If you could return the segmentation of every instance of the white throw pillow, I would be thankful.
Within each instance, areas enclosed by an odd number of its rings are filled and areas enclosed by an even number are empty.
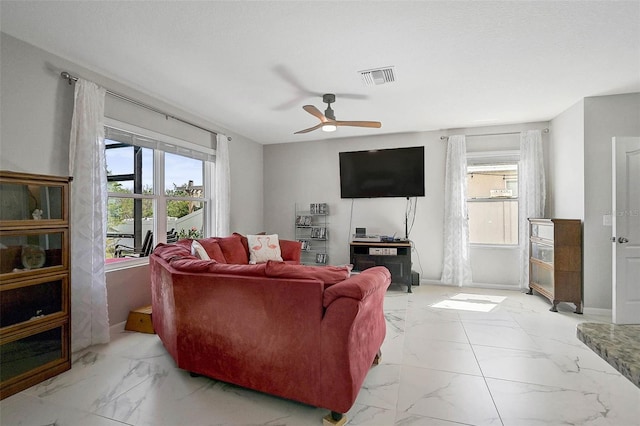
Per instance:
[[[265,263],[269,260],[282,261],[281,251],[278,236],[276,233],[271,235],[247,235],[249,249],[250,259],[249,258],[250,263]]]
[[[208,254],[204,248],[197,240],[193,240],[191,246],[191,254],[196,257],[202,260],[210,260],[210,258]]]

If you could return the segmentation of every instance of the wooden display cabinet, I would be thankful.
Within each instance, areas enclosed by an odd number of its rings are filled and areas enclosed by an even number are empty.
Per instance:
[[[70,353],[70,283],[69,232],[69,188],[70,178],[0,171],[0,400],[71,368]]]
[[[529,219],[530,224],[529,241],[530,256],[529,267],[529,294],[533,294],[534,290],[547,298],[552,304],[551,311],[557,312],[557,303],[562,302],[572,302],[576,307],[575,313],[582,314],[582,225],[580,220],[566,219]]]

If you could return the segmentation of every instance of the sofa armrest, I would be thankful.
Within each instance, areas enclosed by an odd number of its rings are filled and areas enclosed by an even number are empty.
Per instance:
[[[320,357],[323,361],[323,374],[320,378],[319,388],[326,397],[325,403],[334,411],[346,413],[352,406],[376,355],[379,351],[386,333],[386,324],[383,307],[385,294],[391,280],[389,271],[384,267],[372,267],[324,290],[323,305],[326,311],[323,319],[322,348]]]
[[[279,239],[281,254],[283,261],[292,261],[298,264],[300,263],[301,255],[302,244],[297,241]]]
[[[359,300],[363,300],[369,295],[384,287],[383,291],[386,291],[391,281],[391,276],[389,270],[385,267],[379,266],[365,270],[359,274],[355,274],[346,280],[331,286],[324,292],[323,301],[323,305],[326,309],[334,300],[343,297]]]

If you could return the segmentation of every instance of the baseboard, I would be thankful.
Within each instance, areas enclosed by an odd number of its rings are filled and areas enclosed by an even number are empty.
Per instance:
[[[584,307],[582,312],[586,315],[600,316],[608,318],[609,318],[610,321],[612,317],[612,309],[596,308],[588,307]]]
[[[125,324],[126,326],[126,321],[121,321],[123,322],[120,322],[110,326],[110,333],[118,333],[124,330]]]
[[[456,285],[447,284],[443,283],[439,280],[429,279],[420,279],[420,284],[442,286],[458,288],[484,288],[489,289],[510,290],[512,291],[521,289],[516,285],[500,284],[482,283],[473,283],[468,286],[460,287]]]

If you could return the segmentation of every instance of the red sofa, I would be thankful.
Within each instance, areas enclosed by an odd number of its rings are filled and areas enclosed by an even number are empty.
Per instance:
[[[280,241],[284,262],[270,262],[253,265],[214,260],[201,260],[191,255],[189,239],[174,244],[158,245],[150,257],[154,329],[180,369],[330,410],[335,420],[352,407],[368,371],[378,354],[385,336],[386,328],[382,301],[392,278],[385,267],[375,267],[350,277],[348,269],[336,267],[314,267],[299,264],[300,246],[285,248],[292,241]],[[206,248],[211,241],[200,240]]]

